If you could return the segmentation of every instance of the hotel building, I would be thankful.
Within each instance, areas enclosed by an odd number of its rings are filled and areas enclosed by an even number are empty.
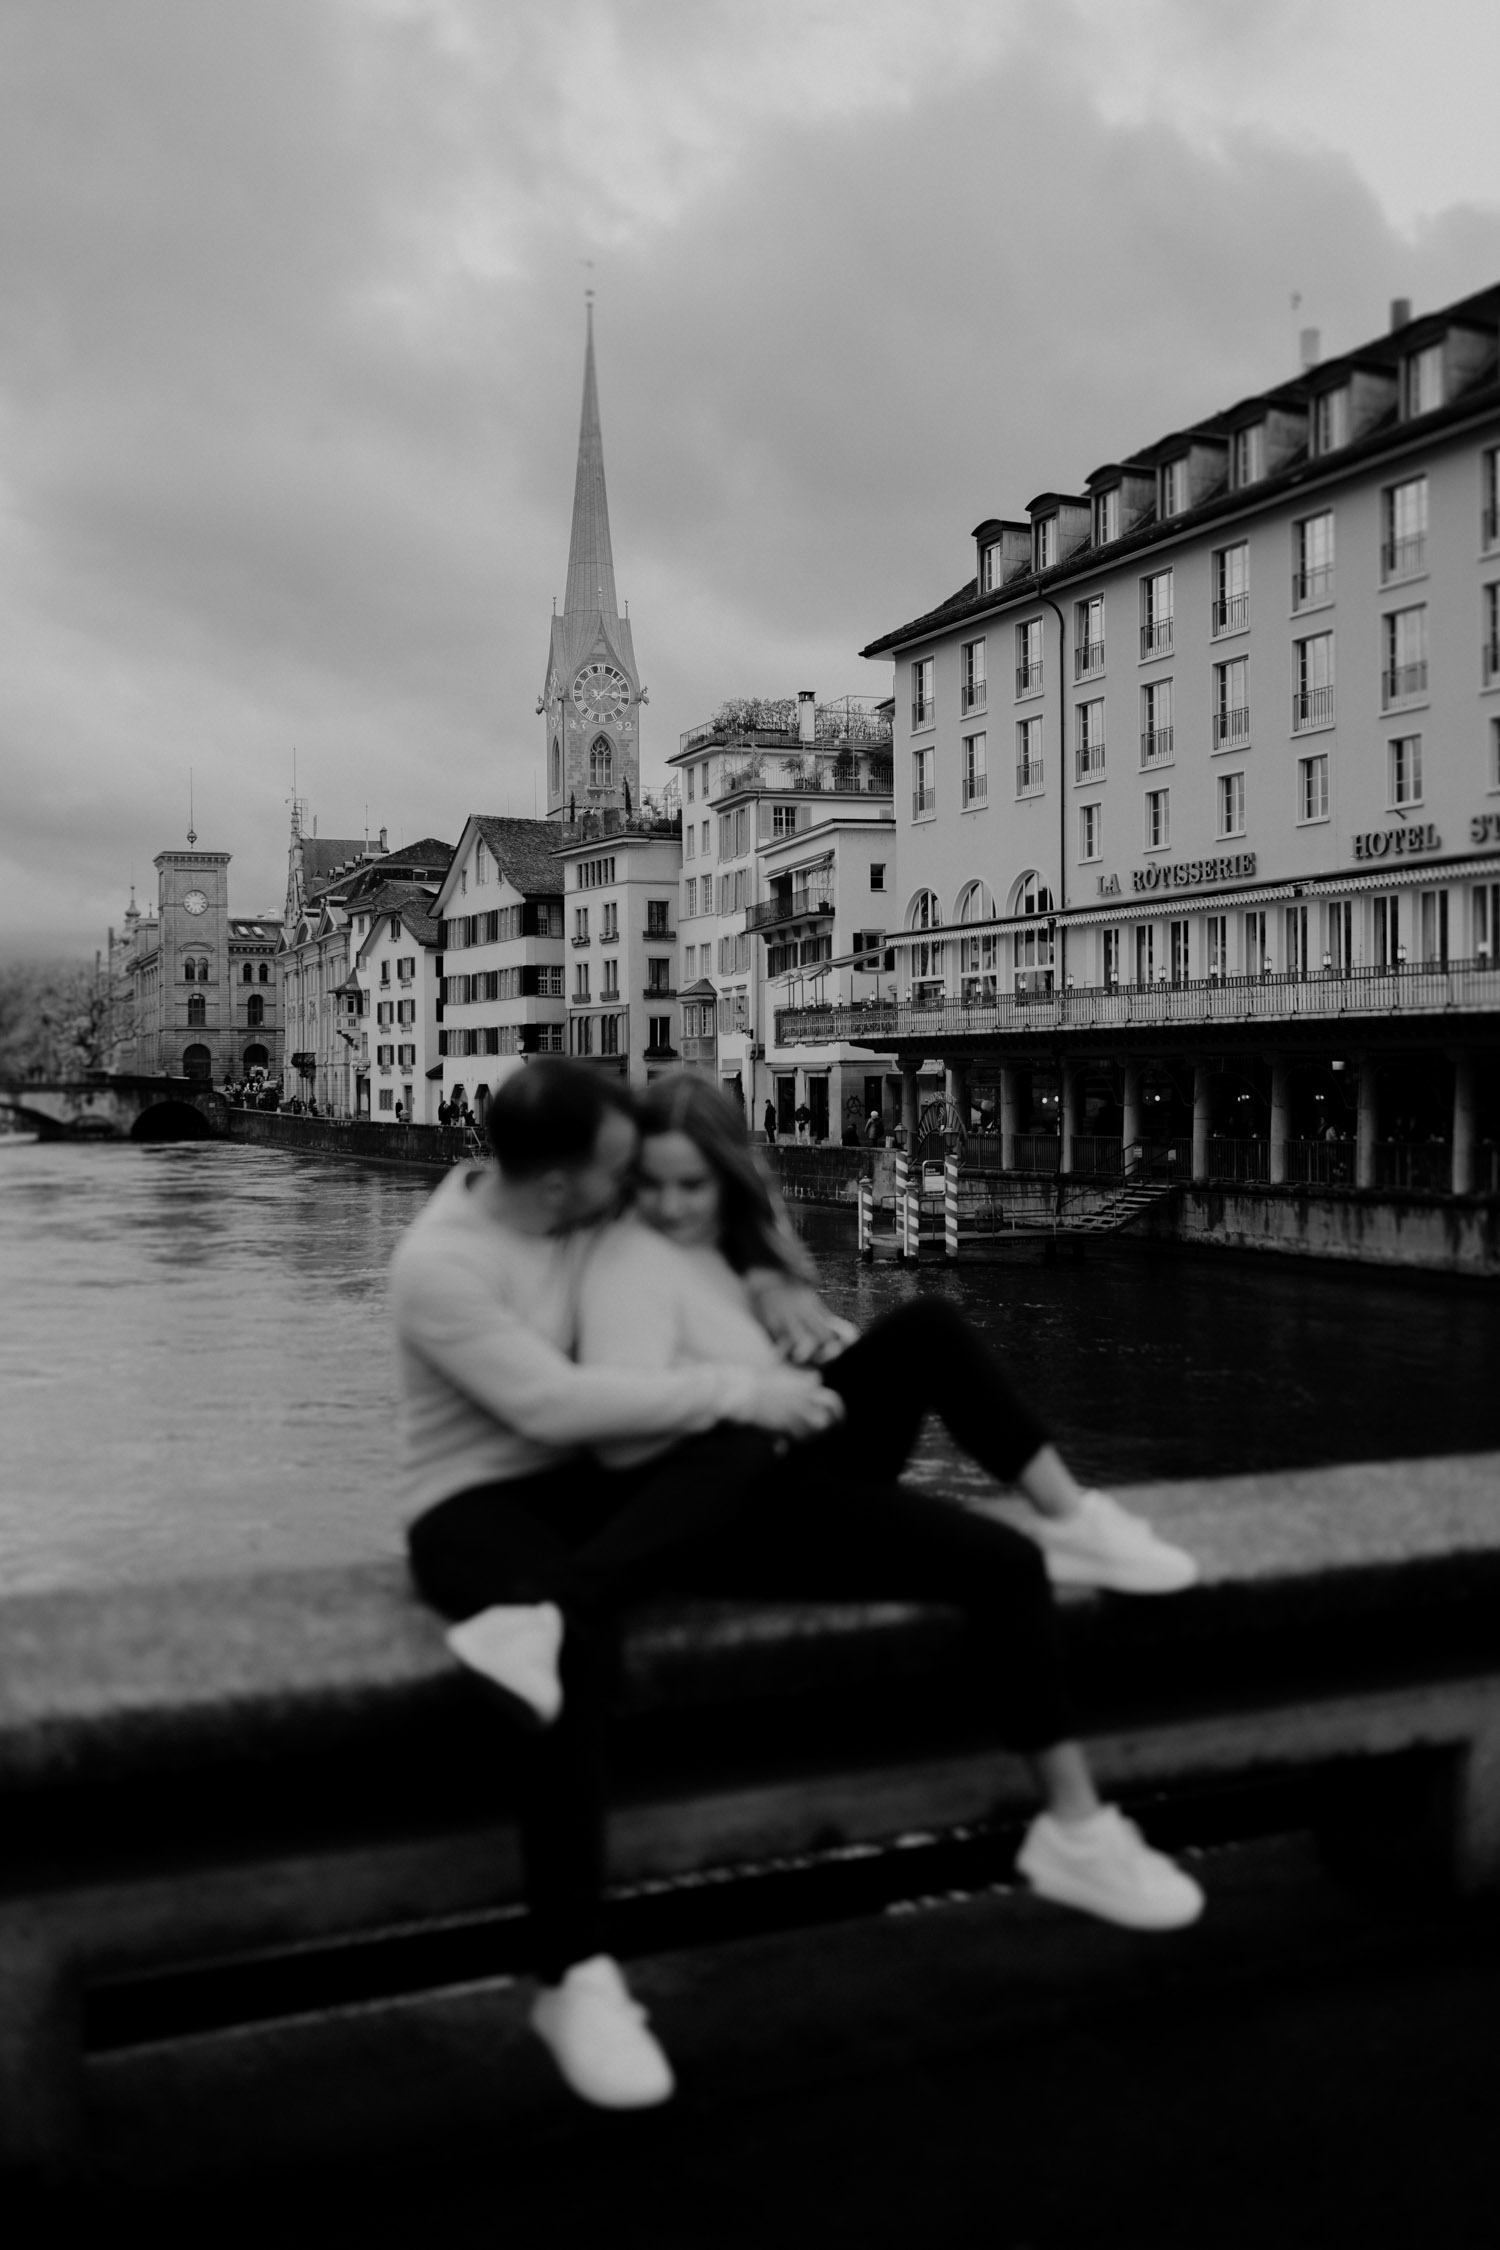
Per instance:
[[[992,1104],[1005,1167],[1107,1172],[1143,1164],[1180,1176],[1453,1189],[1495,1187],[1500,1030],[1500,286],[1415,320],[1398,303],[1387,334],[1091,473],[1079,491],[1040,493],[1020,519],[988,518],[975,529],[975,576],[955,595],[864,649],[895,661],[901,772],[891,925],[897,993],[882,1009],[782,1011],[775,1035],[785,1048],[840,1037],[896,1054],[914,1128],[918,1071],[940,1061],[959,1123]]]

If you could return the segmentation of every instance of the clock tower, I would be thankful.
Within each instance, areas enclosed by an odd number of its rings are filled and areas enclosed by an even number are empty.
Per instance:
[[[640,804],[639,722],[646,695],[640,687],[629,619],[618,614],[607,505],[590,302],[588,308],[582,414],[564,608],[552,621],[547,675],[537,708],[544,721],[547,818],[564,822],[588,810],[623,810]]]
[[[231,854],[190,849],[162,851],[153,861],[158,872],[158,916],[155,1068],[167,1075],[219,1079],[232,1064],[233,1028],[230,976],[227,874]]]

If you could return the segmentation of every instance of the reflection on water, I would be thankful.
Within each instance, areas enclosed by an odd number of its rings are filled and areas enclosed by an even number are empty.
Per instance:
[[[0,1585],[25,1586],[397,1552],[395,1404],[384,1316],[384,1276],[392,1246],[431,1188],[427,1177],[223,1144],[42,1146],[0,1142],[0,1459]],[[1083,1471],[1104,1482],[1500,1446],[1500,1294],[1474,1285],[1445,1286],[1292,1263],[1092,1244],[1084,1257],[1024,1250],[1002,1267],[912,1272],[857,1266],[846,1215],[807,1209],[797,1214],[839,1309],[864,1322],[915,1291],[949,1294],[994,1338]],[[927,1451],[924,1474],[958,1475],[939,1439]]]

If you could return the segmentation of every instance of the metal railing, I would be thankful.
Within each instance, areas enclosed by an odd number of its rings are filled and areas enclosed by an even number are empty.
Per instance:
[[[1210,1181],[1263,1182],[1269,1177],[1269,1144],[1264,1140],[1223,1136],[1209,1136],[1206,1145],[1206,1179]]]
[[[1075,679],[1082,679],[1103,670],[1105,645],[1102,639],[1083,642],[1075,647]]]
[[[1427,541],[1425,534],[1413,534],[1384,541],[1381,553],[1382,579],[1388,582],[1394,579],[1412,576],[1425,570]]]
[[[961,686],[961,710],[966,714],[983,706],[986,701],[986,679],[980,678]]]
[[[817,793],[893,795],[893,764],[871,759],[861,772],[842,757],[814,756],[810,751],[799,757],[766,758],[762,755],[724,761],[720,782],[720,794],[751,787],[794,793]]]
[[[1212,714],[1213,741],[1215,749],[1248,743],[1250,739],[1250,714],[1249,705],[1226,706]]]
[[[1451,1146],[1445,1142],[1412,1143],[1380,1142],[1375,1149],[1375,1183],[1377,1187],[1443,1193],[1449,1190],[1452,1177]]]
[[[912,795],[913,817],[920,817],[936,809],[936,791],[935,786],[925,788],[920,786],[913,789]]]
[[[880,1001],[778,1011],[777,1038],[779,1043],[840,1040],[873,1048],[895,1040],[1016,1034],[1034,1037],[1039,1030],[1085,1031],[1239,1023],[1362,1019],[1409,1012],[1443,1018],[1466,1014],[1500,1014],[1500,968],[1481,961],[1460,961],[1446,966],[1414,964],[1186,981],[1178,984],[1096,986],[997,994],[993,1001],[973,1003],[941,996],[921,1003]]]
[[[1140,634],[1142,658],[1170,653],[1173,646],[1173,618],[1167,617],[1143,625]]]
[[[648,984],[643,990],[643,997],[648,1000],[661,1001],[671,1001],[677,997],[677,988],[672,985],[656,985]],[[605,994],[604,998],[617,998],[618,994]]]
[[[1428,665],[1426,659],[1415,662],[1387,667],[1382,674],[1382,707],[1388,709],[1426,694],[1428,684]]]
[[[1292,732],[1298,733],[1333,724],[1335,719],[1334,687],[1329,685],[1295,692],[1292,699]]]
[[[1106,747],[1102,738],[1079,744],[1075,752],[1075,762],[1076,778],[1081,781],[1089,778],[1104,775]]]
[[[1249,622],[1248,609],[1248,593],[1240,593],[1215,600],[1211,604],[1211,636],[1216,637],[1246,628]]]
[[[1016,669],[1016,694],[1018,698],[1038,694],[1042,691],[1044,666],[1042,659],[1034,663],[1019,665]]]
[[[1040,793],[1043,787],[1044,759],[1040,757],[1019,762],[1016,768],[1016,793],[1019,798]]]
[[[784,896],[771,898],[746,908],[745,929],[750,932],[817,915],[834,913],[834,900],[830,891],[817,887],[807,887]]]
[[[987,774],[982,773],[963,776],[961,792],[962,804],[966,807],[978,801],[987,799]]]
[[[921,727],[933,722],[935,715],[935,698],[928,699],[916,698],[911,702],[912,727]]]
[[[1334,573],[1332,564],[1294,571],[1292,583],[1292,606],[1294,611],[1331,600],[1333,593]]]
[[[1169,726],[1143,730],[1141,737],[1141,765],[1143,769],[1174,763],[1174,728]]]

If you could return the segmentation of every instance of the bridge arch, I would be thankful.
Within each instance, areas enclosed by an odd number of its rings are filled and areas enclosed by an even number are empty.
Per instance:
[[[130,1128],[129,1139],[140,1142],[159,1142],[208,1139],[211,1135],[211,1127],[203,1111],[191,1102],[170,1098],[152,1104],[141,1111]]]

